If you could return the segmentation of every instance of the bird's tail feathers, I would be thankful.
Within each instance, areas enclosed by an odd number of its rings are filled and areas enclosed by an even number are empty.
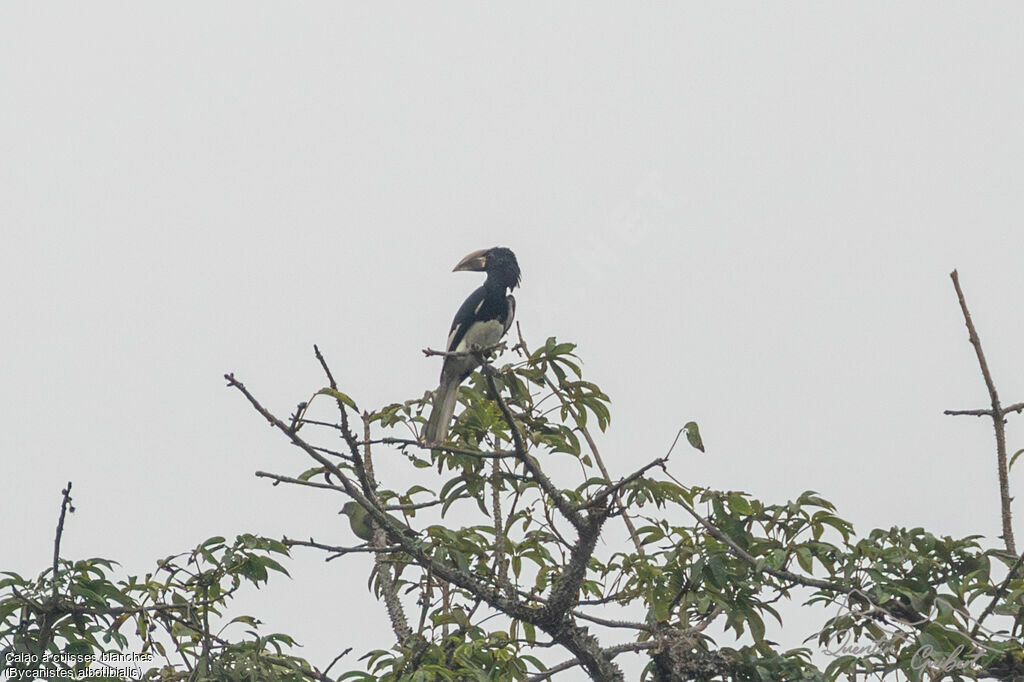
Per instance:
[[[434,393],[432,411],[423,433],[424,441],[429,444],[442,443],[446,440],[449,426],[456,406],[460,381],[443,380]]]

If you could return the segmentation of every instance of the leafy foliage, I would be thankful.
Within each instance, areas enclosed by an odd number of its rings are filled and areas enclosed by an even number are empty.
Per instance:
[[[288,550],[280,541],[246,534],[229,543],[222,536],[208,539],[191,551],[160,560],[152,574],[116,579],[116,563],[104,559],[58,560],[56,574],[49,568],[33,580],[7,571],[0,580],[0,659],[8,663],[7,668],[42,677],[73,671],[100,680],[277,680],[307,680],[312,669],[306,662],[284,652],[295,643],[283,634],[259,635],[259,620],[239,615],[225,622],[224,612],[233,595],[245,584],[261,586],[273,572],[288,574],[275,556],[287,556]],[[97,675],[97,668],[111,674]]]
[[[616,489],[607,517],[632,516],[632,548],[598,549],[588,556],[573,597],[572,620],[615,619],[614,612],[647,614],[633,625],[635,645],[651,644],[645,675],[657,679],[836,679],[855,674],[903,675],[910,679],[949,674],[952,679],[977,677],[1019,659],[1023,606],[1016,558],[999,550],[982,548],[977,538],[938,538],[921,529],[874,530],[861,540],[827,500],[811,490],[784,504],[768,504],[740,492],[721,492],[683,484],[670,477],[644,474]],[[617,483],[605,473],[594,443],[594,430],[603,431],[610,421],[609,398],[584,377],[573,345],[551,339],[531,353],[522,342],[515,348],[521,360],[499,370],[474,376],[459,396],[464,409],[451,430],[450,448],[425,449],[411,439],[392,438],[414,467],[441,474],[435,488],[425,481],[403,494],[380,488],[380,499],[410,501],[414,494],[437,503],[444,522],[421,527],[424,555],[476,577],[540,613],[572,563],[578,537],[556,498],[576,509],[591,509]],[[532,670],[543,670],[534,655],[543,641],[540,624],[512,616],[484,630],[502,610],[473,591],[447,585],[442,597],[427,565],[404,573],[399,588],[418,595],[426,617],[415,635],[421,644],[372,653],[367,674],[383,680],[442,679],[528,679]],[[832,614],[813,638],[828,658],[824,669],[817,668],[810,649],[780,650],[767,634],[783,620],[773,604],[798,595],[810,604],[826,605]],[[370,424],[415,435],[424,422],[429,397],[387,406],[366,416]],[[546,487],[531,465],[572,457],[581,473],[575,484]],[[989,631],[978,624],[979,602],[987,598],[1001,602],[996,616],[1012,616],[1008,630]],[[704,450],[698,426],[690,421],[683,429],[691,446]],[[730,647],[707,634],[712,622],[723,628]],[[478,521],[453,528],[450,518],[457,507],[460,522],[477,513]],[[357,461],[338,462],[345,473],[359,477]],[[478,645],[469,659],[461,648],[468,641]],[[512,429],[521,434],[523,450],[517,453]],[[494,668],[498,650],[510,665]],[[405,512],[402,522],[413,525],[415,513]],[[836,653],[857,648],[864,652],[855,656]]]
[[[226,621],[228,600],[243,584],[263,585],[272,573],[286,571],[277,560],[298,544],[340,555],[353,549],[337,545],[353,535],[325,543],[240,536],[232,543],[213,537],[186,554],[166,558],[152,575],[113,580],[113,563],[99,559],[60,563],[31,581],[9,573],[0,582],[0,642],[10,654],[126,652],[133,643],[165,660],[142,673],[150,680],[382,680],[386,682],[469,680],[538,680],[578,665],[596,680],[622,680],[617,656],[642,656],[644,680],[835,680],[871,674],[880,679],[1024,679],[1024,575],[1021,558],[984,545],[981,537],[940,538],[920,528],[875,529],[860,537],[829,501],[811,490],[783,503],[764,502],[742,492],[714,490],[676,480],[666,465],[674,450],[632,472],[608,472],[596,441],[611,421],[610,398],[585,377],[574,345],[551,339],[532,351],[520,339],[513,362],[498,369],[488,364],[459,390],[462,409],[444,446],[420,443],[430,395],[359,414],[354,400],[331,382],[286,421],[273,416],[231,375],[227,380],[315,463],[279,481],[337,492],[362,512],[358,547],[373,556],[370,585],[389,614],[395,638],[363,656],[357,668],[333,676],[286,652],[293,641],[285,635],[260,635],[257,620],[242,615]],[[820,631],[808,633],[804,648],[784,649],[771,639],[783,624],[779,601],[796,600],[828,609]],[[689,421],[675,436],[704,451],[698,425]],[[387,487],[402,465],[415,483],[400,491]],[[571,660],[553,670],[540,659],[552,649]],[[333,422],[308,415],[328,407],[337,415]],[[391,451],[386,467],[373,462],[382,447]]]

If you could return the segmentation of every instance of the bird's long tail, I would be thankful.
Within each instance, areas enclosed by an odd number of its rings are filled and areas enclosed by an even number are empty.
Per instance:
[[[423,433],[424,441],[429,444],[443,443],[447,437],[448,430],[456,405],[460,381],[452,379],[443,378],[434,394],[431,414]]]

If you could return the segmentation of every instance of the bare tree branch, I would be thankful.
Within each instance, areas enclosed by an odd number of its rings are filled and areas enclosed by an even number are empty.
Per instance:
[[[388,565],[384,562],[382,554],[376,553],[375,562],[380,589],[390,621],[398,642],[406,644],[413,633],[398,594],[397,573],[393,575]],[[362,460],[363,474],[366,479],[364,487],[369,490],[373,502],[379,507],[381,503],[376,493],[378,485],[375,479],[370,441],[370,422],[368,414],[364,413],[362,417],[364,442]],[[377,524],[372,524],[374,528],[373,537],[369,544],[371,547],[380,548],[386,546],[387,534],[384,528]],[[344,412],[344,405],[340,407]]]
[[[950,274],[969,334],[969,340],[974,347],[979,364],[991,400],[991,410],[989,414],[993,421],[997,451],[997,465],[1001,504],[1002,534],[1007,551],[1016,555],[1016,550],[1012,524],[1011,500],[1009,487],[1005,432],[1005,411],[1001,406],[997,391],[982,348],[980,340],[968,309],[958,276],[958,272],[954,270]]]
[[[61,509],[55,535],[53,556],[52,561],[52,596],[55,601],[58,593],[58,582],[57,578],[60,549],[66,513],[70,509],[73,513],[74,509],[71,503],[71,495],[72,483],[70,480],[62,491],[63,499],[62,498]]]
[[[503,515],[501,505],[501,478],[500,463],[499,459],[492,459],[491,486],[491,500],[494,534],[494,550],[493,571],[500,584],[507,583],[507,570],[505,558],[505,551],[506,537],[503,524]]]
[[[634,642],[617,645],[603,649],[603,653],[610,659],[614,658],[622,653],[631,652],[636,652],[653,649],[661,646],[661,643],[655,640],[650,640],[642,642]],[[583,664],[578,658],[574,658],[554,666],[541,673],[527,678],[525,682],[541,682],[550,679],[553,675]]]
[[[600,491],[592,498],[582,505],[581,508],[589,508],[599,506],[610,496],[617,496],[619,492],[622,488],[640,478],[650,469],[660,465],[662,468],[667,461],[667,456],[652,461],[644,466],[613,484],[606,487]]]
[[[330,545],[318,542],[311,538],[308,540],[298,540],[284,537],[281,542],[288,547],[293,547],[297,546],[314,548],[333,553],[326,559],[329,561],[344,555],[354,553],[384,553],[401,551],[401,546],[388,546],[384,547],[372,546],[363,546],[351,547]]]
[[[946,415],[958,416],[962,415],[971,416],[992,416],[993,412],[991,408],[986,409],[964,410],[946,410],[942,413]],[[1021,413],[1024,409],[1024,402],[1019,402],[1002,408],[1002,414],[1005,415],[1011,412]]]
[[[482,364],[488,355],[494,352],[506,350],[506,345],[504,342],[500,342],[494,345],[480,348],[475,348],[465,351],[439,351],[428,348],[422,349],[424,356],[429,357],[435,356],[449,358],[455,358],[476,357]]]
[[[330,490],[347,494],[346,490],[343,486],[298,479],[293,477],[286,476],[262,471],[256,471],[254,475],[260,478],[267,478],[273,480],[275,485],[283,483]]]
[[[396,445],[402,450],[407,447],[413,447],[425,450],[440,450],[448,453],[465,455],[485,459],[499,459],[516,457],[516,452],[511,450],[500,450],[485,452],[451,447],[445,444],[426,444],[415,440],[390,437],[364,441],[360,444],[373,444]]]

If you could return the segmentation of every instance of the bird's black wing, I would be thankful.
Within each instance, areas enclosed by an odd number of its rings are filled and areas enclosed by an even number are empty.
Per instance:
[[[476,318],[477,314],[483,306],[483,302],[486,297],[486,288],[482,286],[471,293],[456,312],[450,330],[446,348],[446,352],[454,352],[465,336],[467,330]]]
[[[468,351],[473,347],[487,347],[498,343],[512,324],[515,310],[515,299],[510,295],[506,296],[504,289],[482,286],[469,295],[457,312],[451,327],[446,348],[448,353]],[[424,437],[427,443],[441,442],[445,439],[449,422],[454,412],[459,384],[479,365],[477,358],[471,355],[456,357],[446,357],[442,367],[439,386],[434,395],[434,403],[429,421],[424,430]]]

